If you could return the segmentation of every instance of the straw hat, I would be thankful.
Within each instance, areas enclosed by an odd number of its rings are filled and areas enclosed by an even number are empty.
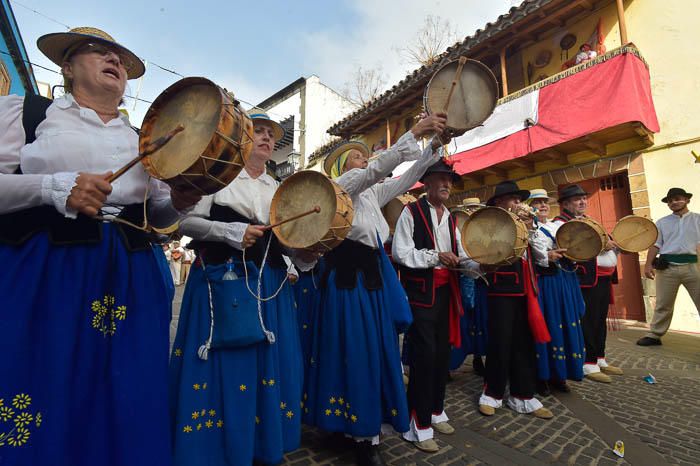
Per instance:
[[[256,120],[259,121],[264,121],[270,124],[273,130],[273,133],[275,138],[275,142],[281,141],[285,134],[284,128],[277,122],[271,119],[267,113],[263,110],[257,107],[254,107],[247,111],[248,116],[252,119],[254,124]]]
[[[123,63],[127,71],[127,75],[128,79],[137,79],[145,73],[145,65],[135,54],[125,47],[118,43],[107,33],[99,29],[91,27],[76,27],[67,32],[52,33],[41,36],[37,41],[38,48],[56,65],[61,66],[67,57],[67,53],[77,45],[86,42],[98,42],[116,48],[126,56],[128,63]]]
[[[538,188],[539,189],[536,189],[530,190],[530,195],[526,202],[529,204],[534,200],[537,199],[544,199],[548,200],[552,199],[548,194],[546,190]]]
[[[359,141],[346,141],[337,146],[325,159],[323,165],[325,173],[329,176],[331,176],[331,170],[338,157],[348,150],[357,150],[369,157],[370,152],[368,147],[363,143]]]
[[[463,199],[461,206],[462,207],[479,207],[483,206],[479,198],[474,197],[472,198],[467,198]]]

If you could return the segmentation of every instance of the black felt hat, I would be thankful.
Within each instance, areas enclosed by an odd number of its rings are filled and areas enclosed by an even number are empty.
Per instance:
[[[509,195],[516,195],[520,198],[521,203],[530,197],[530,190],[521,190],[515,182],[511,181],[505,181],[496,185],[494,195],[487,200],[487,205],[491,206],[497,198]]]
[[[444,173],[452,175],[452,182],[455,183],[460,182],[461,178],[453,169],[450,165],[448,165],[442,158],[429,167],[424,174],[420,179],[421,182],[424,182],[425,178],[432,174],[439,173]]]
[[[675,188],[670,188],[666,196],[661,201],[666,204],[669,200],[669,198],[676,196],[683,196],[687,198],[688,199],[692,198],[692,193],[690,193],[686,192],[683,188],[679,188],[673,187]]]
[[[577,196],[588,196],[589,193],[585,192],[578,184],[573,184],[562,189],[559,193],[559,197],[557,202],[560,203],[565,200]]]

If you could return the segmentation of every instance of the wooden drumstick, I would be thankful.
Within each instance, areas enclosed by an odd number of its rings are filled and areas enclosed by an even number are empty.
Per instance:
[[[467,61],[466,57],[461,56],[459,59],[459,62],[449,91],[445,102],[443,108],[444,113],[448,113],[449,104],[458,81],[460,79],[463,68]]]
[[[106,179],[110,184],[120,177],[144,158],[159,150],[164,146],[177,134],[185,129],[183,125],[178,125],[178,126],[165,135],[153,142],[148,144],[145,150],[109,177]]]
[[[302,213],[281,221],[275,224],[269,225],[262,228],[262,231],[266,231],[292,221],[297,220],[303,217],[310,215],[314,213],[320,213],[322,209],[318,205],[308,211]]]
[[[459,62],[453,79],[445,102],[443,106],[443,113],[447,114],[449,105],[455,88],[461,76],[463,68],[467,61],[467,58],[463,56],[459,58]],[[439,136],[437,139],[433,139],[431,146],[433,150],[437,150],[443,144],[441,139]]]

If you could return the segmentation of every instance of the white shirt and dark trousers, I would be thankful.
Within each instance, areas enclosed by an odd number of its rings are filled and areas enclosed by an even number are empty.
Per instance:
[[[419,201],[408,204],[397,222],[392,248],[394,261],[400,265],[401,279],[411,305],[413,321],[407,333],[408,350],[411,355],[408,391],[408,405],[411,416],[410,430],[402,435],[409,441],[423,441],[434,437],[432,425],[448,421],[444,408],[445,389],[449,367],[450,347],[453,337],[450,326],[451,304],[454,312],[461,306],[457,272],[448,270],[441,265],[438,254],[442,252],[453,252],[467,267],[478,268],[477,264],[468,260],[462,248],[455,220],[445,207],[439,219],[436,208],[427,201],[427,197],[422,197]]]
[[[648,337],[659,339],[668,331],[672,319],[677,293],[681,285],[685,287],[700,314],[700,267],[697,260],[697,251],[700,244],[700,214],[693,212],[688,212],[681,216],[672,214],[662,218],[656,222],[659,234],[656,244],[662,259],[669,263],[668,268],[656,271],[656,303]]]

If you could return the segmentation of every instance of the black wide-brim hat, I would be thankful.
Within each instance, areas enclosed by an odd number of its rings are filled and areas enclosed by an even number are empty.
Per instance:
[[[420,179],[420,182],[424,182],[425,178],[433,174],[443,173],[451,175],[453,183],[457,183],[461,181],[461,177],[453,170],[452,166],[447,164],[443,158],[442,158],[429,167]]]
[[[495,200],[498,198],[511,195],[515,195],[519,197],[521,202],[522,202],[529,198],[530,194],[530,190],[521,190],[515,182],[511,181],[505,181],[496,185],[494,195],[489,198],[486,204],[489,206],[493,205]]]
[[[673,187],[675,188],[670,188],[666,196],[661,201],[661,202],[666,203],[670,200],[669,199],[675,196],[683,196],[687,198],[688,199],[692,198],[693,194],[691,193],[686,192],[683,188],[679,188]]]
[[[573,184],[562,189],[559,193],[559,197],[557,202],[560,203],[569,198],[577,196],[586,196],[590,195],[577,184]]]

